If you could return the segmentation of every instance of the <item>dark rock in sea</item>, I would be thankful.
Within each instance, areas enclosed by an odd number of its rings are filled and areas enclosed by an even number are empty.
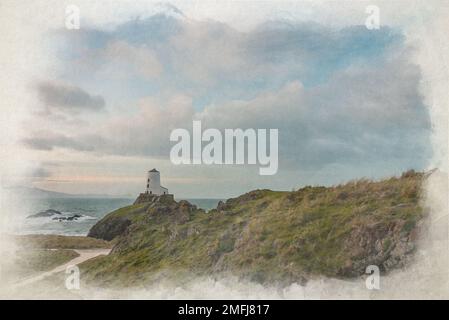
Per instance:
[[[76,214],[75,215],[67,217],[55,217],[51,220],[56,220],[60,222],[63,221],[70,221],[77,220],[82,217],[82,215]]]
[[[47,209],[49,210],[42,211],[38,213],[29,216],[26,218],[32,218],[45,217],[49,217],[55,215],[61,215],[62,213],[56,210],[52,209]]]

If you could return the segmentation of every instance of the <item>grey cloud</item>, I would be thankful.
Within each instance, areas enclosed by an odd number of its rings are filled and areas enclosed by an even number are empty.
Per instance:
[[[70,85],[48,82],[42,82],[37,85],[37,89],[40,97],[44,104],[48,107],[75,111],[76,110],[89,110],[96,111],[104,108],[105,104],[104,97],[97,95],[92,95],[79,87]]]
[[[95,152],[101,154],[128,155],[128,156],[139,155],[164,156],[168,155],[170,147],[169,136],[172,129],[185,127],[191,125],[194,111],[190,97],[180,95],[164,101],[164,109],[160,105],[160,101],[145,100],[140,101],[141,112],[134,116],[125,116],[107,121],[90,132],[86,132],[76,135],[68,136],[64,134],[52,132],[36,132],[22,141],[29,148],[48,151],[57,148],[62,148],[80,151]]]
[[[348,165],[388,164],[398,161],[409,167],[423,167],[431,156],[430,139],[431,126],[428,109],[423,103],[419,90],[420,72],[416,66],[408,63],[408,55],[402,54],[377,67],[359,66],[338,72],[326,84],[311,88],[305,88],[299,83],[293,82],[278,91],[269,92],[249,101],[227,103],[221,106],[206,109],[201,115],[202,120],[210,127],[227,128],[279,128],[279,149],[280,165],[305,169],[317,169],[336,163]]]
[[[40,179],[43,178],[47,178],[51,176],[51,172],[48,170],[42,167],[39,167],[37,168],[31,172],[31,177]]]
[[[75,138],[69,137],[62,134],[54,133],[34,133],[31,137],[23,139],[22,143],[32,149],[50,151],[57,147],[66,148],[81,151],[93,151],[94,149],[93,145],[89,141],[88,139],[80,139],[79,137]]]

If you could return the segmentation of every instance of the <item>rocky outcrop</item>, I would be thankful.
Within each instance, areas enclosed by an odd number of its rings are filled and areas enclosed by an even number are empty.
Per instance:
[[[184,200],[176,202],[171,195],[153,196],[147,198],[142,196],[147,194],[141,194],[133,206],[123,208],[109,214],[91,228],[88,235],[90,237],[109,241],[122,235],[126,235],[128,231],[128,227],[132,225],[133,228],[144,227],[164,221],[168,221],[172,224],[184,223],[190,220],[192,214],[197,213],[204,213],[204,211]],[[119,244],[115,250],[119,250]]]
[[[348,253],[348,259],[344,267],[340,269],[339,274],[346,277],[356,276],[364,273],[368,265],[375,265],[379,267],[381,271],[387,272],[393,269],[406,266],[412,258],[412,254],[416,249],[418,235],[421,222],[415,225],[403,220],[396,220],[386,224],[381,222],[374,222],[367,224],[355,226],[345,241],[343,246]]]
[[[30,215],[26,218],[33,218],[46,217],[50,217],[55,215],[59,215],[63,214],[59,211],[52,209],[47,209],[49,210],[42,211],[32,215]]]
[[[29,216],[26,218],[37,218],[48,217],[48,218],[52,217],[51,221],[52,220],[61,222],[64,221],[75,221],[84,216],[80,214],[75,214],[69,215],[65,214],[65,215],[59,211],[52,209],[47,209],[49,210],[42,211],[38,213]]]
[[[99,221],[101,222],[96,224],[89,230],[88,237],[106,240],[106,241],[110,241],[118,236],[123,234],[131,223],[131,220],[125,217],[119,217],[114,219],[108,219],[104,221]]]
[[[75,215],[64,217],[62,217],[60,216],[52,218],[52,220],[59,221],[59,222],[64,221],[75,221],[84,216],[80,215],[81,214],[73,214]]]
[[[169,194],[163,195],[157,195],[146,193],[141,193],[137,198],[134,203],[134,205],[136,205],[144,203],[151,203],[155,202],[164,203],[169,203],[173,201],[174,199],[173,195]]]

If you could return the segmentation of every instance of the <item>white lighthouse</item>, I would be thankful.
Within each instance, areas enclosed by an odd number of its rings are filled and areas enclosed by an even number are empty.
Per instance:
[[[168,189],[164,187],[161,186],[160,181],[160,172],[155,169],[153,169],[148,172],[147,181],[146,193],[148,194],[157,195],[163,195],[168,194]]]

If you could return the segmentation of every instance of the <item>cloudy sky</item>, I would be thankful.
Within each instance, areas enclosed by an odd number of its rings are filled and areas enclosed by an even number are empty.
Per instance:
[[[252,22],[246,25],[239,19],[244,8],[236,3],[219,14],[195,5],[148,4],[145,10],[107,16],[94,23],[91,17],[84,17],[80,30],[55,29],[48,31],[46,47],[54,65],[49,73],[33,79],[29,87],[36,98],[28,118],[23,123],[26,133],[21,140],[22,145],[34,154],[35,164],[30,175],[34,186],[60,192],[133,195],[145,188],[145,171],[156,167],[161,171],[163,184],[178,197],[231,197],[256,188],[287,190],[311,184],[330,185],[361,177],[379,178],[398,174],[410,168],[421,170],[427,167],[432,151],[430,142],[431,126],[428,109],[420,92],[421,70],[412,60],[414,50],[400,24],[382,24],[379,30],[369,30],[364,26],[365,7],[349,8],[350,23],[329,23],[329,13],[313,6],[301,11],[289,10],[288,3],[280,6],[281,10],[267,14],[270,8],[254,10]],[[201,120],[205,128],[279,128],[279,170],[275,176],[258,176],[258,166],[174,166],[169,159],[171,129],[191,127],[193,119]]]

